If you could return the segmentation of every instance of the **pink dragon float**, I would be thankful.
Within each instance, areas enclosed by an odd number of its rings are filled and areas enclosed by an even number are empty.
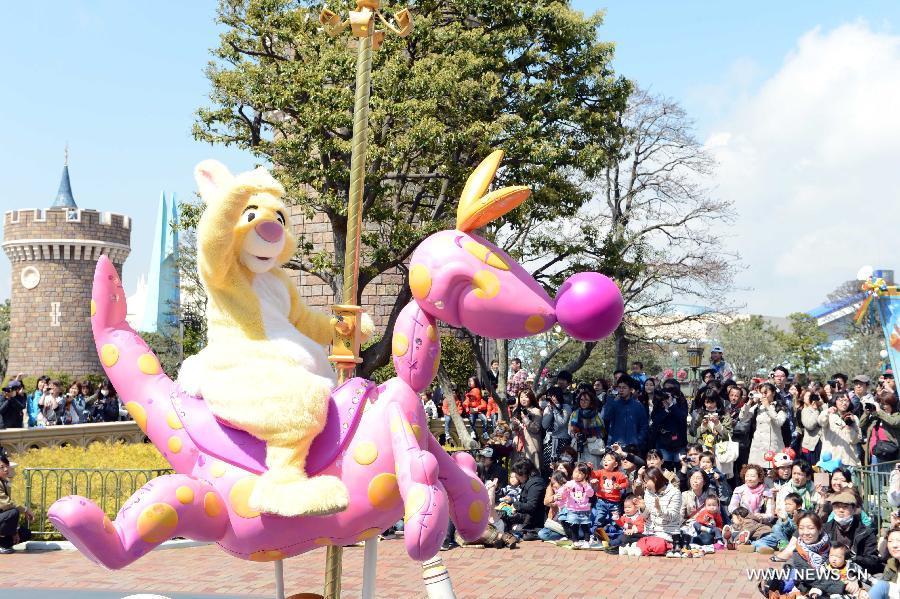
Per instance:
[[[56,501],[49,511],[49,519],[85,556],[112,570],[125,567],[171,537],[213,541],[232,556],[255,561],[276,561],[328,545],[348,545],[373,538],[403,517],[405,521],[405,548],[412,559],[422,561],[437,555],[451,517],[463,539],[475,540],[485,532],[490,509],[486,489],[476,475],[474,459],[467,453],[447,454],[429,432],[427,418],[418,394],[433,381],[440,357],[439,320],[491,338],[516,338],[540,333],[559,323],[571,336],[588,341],[607,336],[618,325],[623,313],[622,298],[614,282],[597,273],[578,273],[565,282],[554,299],[504,251],[470,231],[516,206],[529,195],[526,188],[498,203],[496,197],[483,196],[500,158],[495,153],[489,175],[475,182],[476,193],[459,204],[457,229],[438,232],[425,239],[410,258],[409,279],[414,299],[401,311],[391,340],[397,376],[380,385],[356,377],[333,389],[325,430],[313,442],[307,463],[308,475],[327,474],[341,478],[350,492],[349,509],[333,515],[289,518],[255,512],[247,503],[259,475],[265,471],[265,443],[218,421],[200,398],[186,393],[162,371],[158,359],[126,322],[125,292],[113,265],[105,256],[100,258],[95,273],[90,313],[96,345],[106,371],[132,417],[177,472],[151,480],[128,500],[113,522],[87,497],[69,496]]]

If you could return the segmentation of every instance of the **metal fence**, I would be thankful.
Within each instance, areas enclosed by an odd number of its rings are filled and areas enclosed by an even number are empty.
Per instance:
[[[888,492],[890,488],[890,473],[900,461],[891,461],[859,468],[853,471],[854,484],[860,492],[863,502],[863,509],[870,515],[877,530],[881,531],[882,523],[889,523],[889,515],[894,509],[888,501]]]
[[[32,526],[34,536],[45,540],[62,538],[46,517],[49,508],[58,498],[70,495],[78,495],[89,498],[97,504],[110,518],[114,519],[123,503],[141,487],[149,481],[162,475],[173,473],[171,469],[87,469],[65,468],[24,468],[23,473],[25,492],[25,505],[30,506],[35,514],[35,520]]]

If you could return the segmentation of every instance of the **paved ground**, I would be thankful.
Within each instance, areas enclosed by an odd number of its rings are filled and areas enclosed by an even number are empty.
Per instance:
[[[441,554],[451,574],[458,597],[567,599],[588,598],[737,599],[760,597],[747,577],[747,569],[767,567],[766,557],[732,551],[698,559],[634,558],[607,555],[601,552],[569,551],[544,543],[526,543],[518,550],[462,548]],[[274,597],[273,564],[247,562],[228,557],[213,545],[153,552],[122,571],[110,572],[96,566],[75,552],[20,553],[0,556],[0,567],[5,572],[0,599],[117,599],[133,593],[157,593],[180,599],[199,599],[216,594],[219,599],[234,597]],[[379,544],[378,597],[411,598],[424,596],[420,564],[408,560],[401,540],[389,540]],[[324,567],[324,549],[285,561],[286,593],[321,592]],[[353,547],[344,550],[343,598],[359,598],[362,567],[362,549]]]

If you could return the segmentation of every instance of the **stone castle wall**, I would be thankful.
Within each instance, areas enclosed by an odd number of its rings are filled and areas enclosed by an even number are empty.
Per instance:
[[[102,255],[109,255],[121,278],[122,266],[130,250],[131,220],[125,215],[89,210],[57,208],[42,210],[16,210],[5,213],[3,248],[11,262],[11,312],[8,375],[24,372],[28,375],[38,375],[53,371],[79,376],[103,372],[94,346],[90,320],[90,302],[93,277],[97,259]]]

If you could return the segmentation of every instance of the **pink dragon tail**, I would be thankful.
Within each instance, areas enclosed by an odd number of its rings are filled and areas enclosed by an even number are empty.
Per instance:
[[[199,452],[185,432],[179,416],[173,408],[170,396],[175,390],[175,383],[164,373],[156,356],[143,340],[126,322],[126,298],[121,281],[111,261],[105,256],[100,256],[95,272],[90,312],[95,343],[102,364],[107,375],[132,418],[178,472],[190,473]]]
[[[406,305],[398,316],[395,326],[392,341],[393,364],[399,378],[405,382],[417,393],[424,391],[433,380],[437,372],[441,347],[439,333],[435,318],[425,312],[413,301]]]

